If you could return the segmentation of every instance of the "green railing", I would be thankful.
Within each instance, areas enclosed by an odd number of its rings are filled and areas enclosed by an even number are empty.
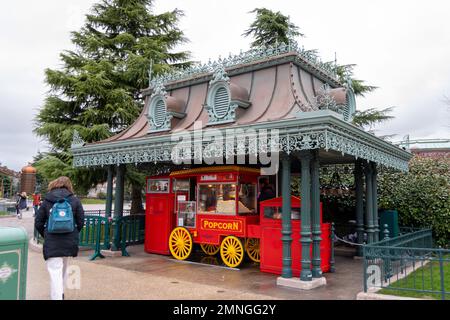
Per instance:
[[[375,291],[384,294],[391,294],[399,296],[436,298],[444,300],[450,298],[450,250],[433,248],[432,229],[413,230],[409,233],[404,233],[397,237],[391,239],[386,228],[384,232],[385,238],[381,241],[363,246],[364,268],[364,292]],[[407,228],[401,231],[406,232]]]
[[[130,245],[140,244],[144,242],[145,222],[145,214],[129,215],[116,218],[111,218],[105,217],[105,212],[102,210],[96,210],[94,211],[85,211],[84,226],[79,235],[79,246],[94,249],[94,254],[90,257],[90,261],[102,256],[101,249],[111,249],[118,251],[122,251],[122,256],[129,256],[126,247]],[[34,240],[38,243],[43,243],[43,239],[35,229],[34,231]]]

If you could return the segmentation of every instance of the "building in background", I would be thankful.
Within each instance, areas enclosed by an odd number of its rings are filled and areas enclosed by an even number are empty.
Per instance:
[[[411,140],[408,134],[401,142],[397,143],[398,146],[403,148],[418,156],[437,158],[450,158],[450,139],[421,139]]]
[[[5,166],[0,166],[0,198],[12,198],[14,195],[18,190],[20,178],[20,173],[10,169]]]

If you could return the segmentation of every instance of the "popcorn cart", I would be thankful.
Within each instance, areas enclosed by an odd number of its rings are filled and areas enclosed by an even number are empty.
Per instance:
[[[257,208],[258,180],[261,170],[236,166],[212,166],[172,172],[169,176],[151,177],[147,179],[147,194],[146,198],[147,208],[145,247],[146,252],[171,255],[178,260],[186,260],[191,254],[195,244],[199,244],[204,253],[211,256],[219,253],[224,264],[230,267],[238,267],[243,261],[246,254],[252,261],[260,263],[261,272],[281,273],[282,257],[281,226],[281,217],[282,197],[261,202],[259,214]],[[301,248],[299,243],[300,231],[300,198],[292,197],[292,208],[293,244],[293,273],[299,273]],[[330,255],[329,224],[322,224],[322,246],[328,250],[322,249],[322,268],[324,272],[329,270],[329,253]]]
[[[260,174],[260,170],[235,166],[224,166],[222,167],[208,167],[174,172],[170,174],[174,188],[174,193],[176,201],[176,224],[169,237],[169,248],[171,253],[176,259],[183,260],[188,258],[192,251],[194,243],[198,243],[204,252],[209,255],[214,255],[219,252],[224,264],[230,267],[238,267],[244,259],[245,251],[252,260],[259,262],[259,217],[257,213],[257,179]]]
[[[187,259],[192,252],[194,243],[200,244],[201,249],[208,255],[214,255],[220,252],[220,256],[225,264],[230,267],[237,267],[243,262],[245,253],[254,261],[259,262],[259,216],[257,212],[257,180],[260,174],[260,170],[235,166],[215,166],[172,172],[169,176],[159,177],[151,177],[147,179],[147,194],[146,199],[147,209],[145,250],[151,253],[172,254],[176,259],[183,260]]]

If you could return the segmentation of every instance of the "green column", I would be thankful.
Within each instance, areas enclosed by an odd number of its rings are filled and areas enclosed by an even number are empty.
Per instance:
[[[363,179],[362,162],[358,160],[355,164],[355,170],[354,174],[355,184],[356,208],[357,234],[358,244],[363,244],[364,240],[364,215],[363,192]],[[362,247],[358,245],[358,256],[362,256]]]
[[[373,195],[372,186],[373,188],[372,179],[372,169],[370,163],[365,163],[365,170],[366,192],[366,204],[365,208],[366,228],[366,232],[368,236],[367,243],[374,243],[374,236],[373,213]]]
[[[310,152],[304,152],[300,154],[301,168],[301,229],[300,234],[301,238],[300,241],[302,249],[301,265],[302,269],[300,275],[300,280],[305,281],[312,281],[311,262],[310,252],[311,240],[311,201],[310,192],[311,188],[310,165],[312,156]]]
[[[281,177],[282,189],[282,196],[283,200],[282,207],[282,244],[283,248],[282,255],[282,278],[292,278],[292,260],[291,251],[292,237],[291,214],[291,161],[289,155],[283,155],[282,160],[282,173]]]
[[[372,163],[372,187],[373,197],[372,195],[373,205],[372,209],[373,211],[373,215],[374,235],[374,242],[379,241],[379,233],[380,231],[378,219],[378,206],[377,202],[378,198],[377,191],[377,167],[376,163]]]
[[[111,217],[112,209],[113,187],[113,167],[111,164],[107,169],[107,191],[106,198],[105,215],[106,219]],[[110,225],[109,220],[105,222],[105,227],[104,234],[105,232],[104,248],[106,249],[110,249]]]
[[[106,199],[105,216],[107,217],[111,217],[112,209],[113,189],[113,166],[108,166],[107,173],[107,188]]]
[[[317,151],[314,152],[314,157],[311,163],[311,210],[312,232],[312,246],[313,244],[312,253],[312,274],[313,278],[318,278],[322,277],[320,243],[322,239],[321,236],[320,213],[320,188],[319,173],[320,165],[318,157]]]
[[[116,175],[116,185],[114,207],[114,213],[113,215],[115,223],[113,247],[112,250],[116,251],[120,250],[120,219],[123,214],[124,192],[124,185],[125,165],[121,164],[121,165],[117,166]]]

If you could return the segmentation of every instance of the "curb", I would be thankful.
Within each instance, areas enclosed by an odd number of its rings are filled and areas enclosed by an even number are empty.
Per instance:
[[[381,294],[375,293],[363,292],[359,292],[356,296],[356,300],[429,300],[427,299],[415,298],[409,297],[405,297],[390,295]]]
[[[13,218],[13,217],[17,219],[17,216],[14,214],[10,215],[2,215],[1,214],[0,219],[7,218]]]

